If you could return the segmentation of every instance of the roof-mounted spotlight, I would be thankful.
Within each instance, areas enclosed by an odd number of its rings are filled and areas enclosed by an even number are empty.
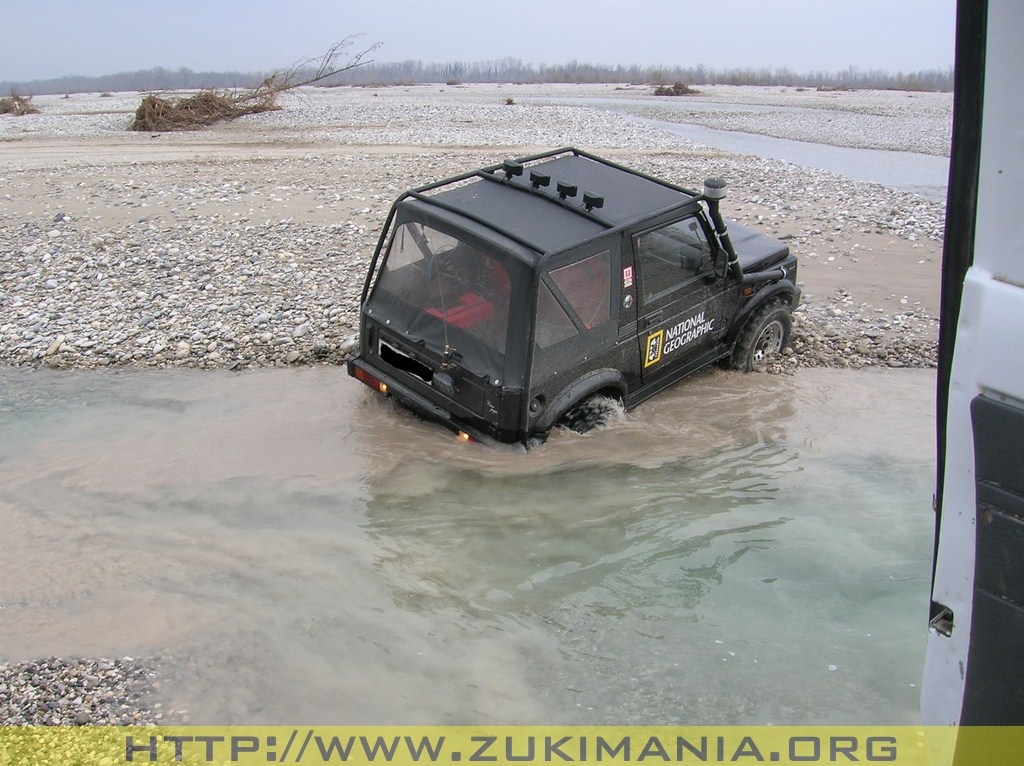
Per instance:
[[[531,170],[530,179],[533,188],[536,189],[549,186],[551,180],[550,175]]]
[[[568,197],[574,197],[577,193],[578,190],[576,185],[573,185],[563,181],[559,181],[556,186],[556,189],[559,195],[560,199],[564,200]]]
[[[506,175],[506,180],[511,180],[512,177],[522,175],[524,170],[523,165],[517,162],[510,160],[503,161],[503,170]]]
[[[604,204],[604,197],[585,191],[583,193],[583,203],[585,208],[588,212],[596,208],[602,208]]]

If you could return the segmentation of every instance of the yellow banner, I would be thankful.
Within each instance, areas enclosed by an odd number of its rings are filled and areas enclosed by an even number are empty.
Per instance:
[[[424,727],[420,726],[346,727],[246,727],[226,727],[0,727],[0,766],[113,766],[117,764],[422,764],[620,764],[645,763],[718,764],[824,764],[879,763],[921,766],[998,766],[1024,763],[1024,727],[943,728],[933,727],[788,727],[784,726],[648,727],[573,726],[569,727]]]

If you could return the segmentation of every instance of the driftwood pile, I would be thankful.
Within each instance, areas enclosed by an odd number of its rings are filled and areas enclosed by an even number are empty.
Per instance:
[[[275,100],[276,92],[270,92],[261,98],[254,98],[251,91],[237,96],[209,89],[190,96],[170,100],[150,93],[143,99],[136,112],[129,129],[135,131],[161,132],[197,130],[221,121],[235,119],[242,116],[280,109]]]
[[[31,104],[31,97],[24,97],[13,94],[10,97],[0,98],[0,114],[10,114],[16,116],[21,116],[29,114],[37,114],[40,110]]]
[[[653,95],[658,96],[678,96],[695,95],[701,92],[684,83],[677,82],[671,86],[660,85],[655,88]]]
[[[267,78],[257,87],[251,90],[233,91],[206,89],[188,97],[166,98],[153,94],[147,95],[138,108],[129,129],[135,131],[158,132],[184,131],[200,129],[222,121],[232,120],[242,116],[276,110],[281,108],[276,102],[277,96],[285,91],[317,82],[370,62],[362,59],[378,47],[378,43],[341,61],[342,56],[353,43],[355,37],[351,36],[332,46],[321,58],[305,60]]]

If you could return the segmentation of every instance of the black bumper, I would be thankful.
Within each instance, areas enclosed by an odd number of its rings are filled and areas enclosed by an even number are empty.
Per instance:
[[[521,441],[519,433],[501,431],[496,434],[482,428],[479,423],[466,419],[456,417],[449,411],[415,391],[392,375],[369,363],[358,355],[353,355],[347,360],[346,365],[349,375],[358,379],[369,387],[374,387],[360,379],[356,371],[360,370],[386,385],[387,391],[383,395],[396,400],[404,407],[423,419],[438,423],[460,436],[465,435],[476,441],[490,443],[496,442],[513,443]]]

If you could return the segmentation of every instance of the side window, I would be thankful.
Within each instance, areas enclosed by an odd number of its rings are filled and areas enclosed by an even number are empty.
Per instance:
[[[538,302],[537,318],[535,340],[537,345],[543,349],[577,334],[577,329],[565,311],[557,301],[546,284],[541,281]]]
[[[551,271],[551,279],[564,296],[581,321],[585,329],[596,327],[609,319],[610,285],[610,252],[606,251],[575,263]]]
[[[536,336],[537,345],[543,349],[577,334],[597,327],[610,319],[611,269],[611,254],[609,250],[553,270],[541,281],[538,308]]]
[[[643,302],[649,302],[667,295],[696,277],[710,273],[713,269],[711,250],[703,229],[696,218],[688,218],[681,221],[636,236],[635,244],[642,282]]]

